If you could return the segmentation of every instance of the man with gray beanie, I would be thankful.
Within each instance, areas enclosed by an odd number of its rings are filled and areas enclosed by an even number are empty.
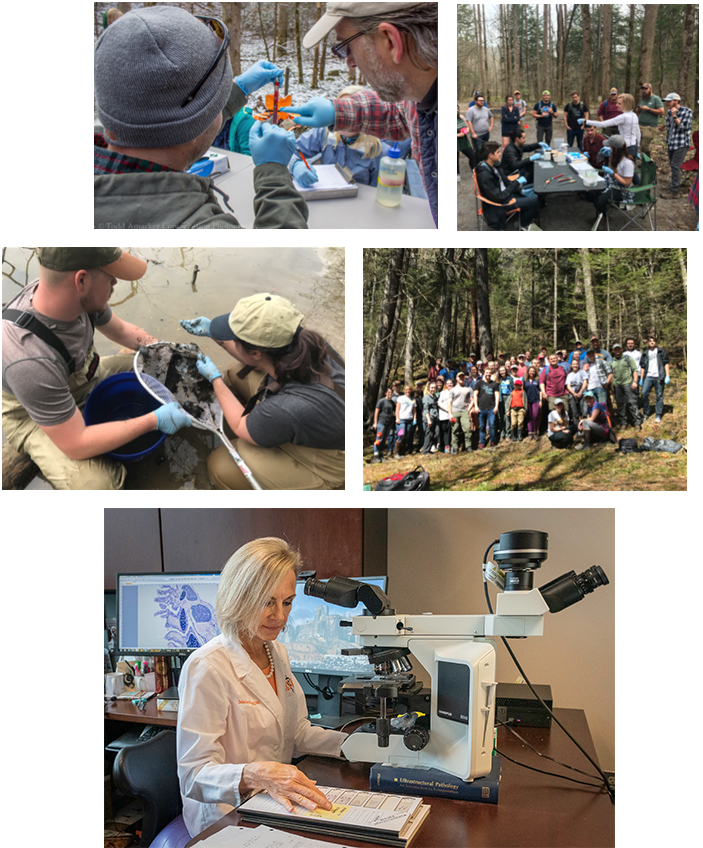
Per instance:
[[[95,228],[240,228],[235,216],[222,211],[210,179],[185,172],[208,151],[222,124],[245,105],[246,97],[284,74],[270,62],[260,61],[233,80],[229,52],[229,33],[219,19],[193,16],[181,8],[159,4],[129,11],[107,29],[98,40],[95,51],[95,91],[98,111],[104,130],[105,147],[96,146],[94,160]],[[296,149],[294,135],[272,124],[257,124],[250,133],[250,148],[254,165],[255,228],[307,228],[307,205],[295,188],[286,166]]]
[[[334,55],[345,60],[350,68],[357,67],[374,91],[362,91],[348,98],[330,100],[316,96],[292,113],[299,113],[296,122],[303,126],[328,127],[343,133],[360,132],[391,140],[411,139],[413,157],[418,161],[435,224],[437,220],[437,53],[438,48],[437,3],[397,2],[329,2],[325,13],[305,36],[303,43],[306,48],[312,48],[334,29],[338,40],[331,48]]]

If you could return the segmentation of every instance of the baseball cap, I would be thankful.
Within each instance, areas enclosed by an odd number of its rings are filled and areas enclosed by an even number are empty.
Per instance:
[[[641,89],[650,88],[652,88],[651,83],[646,83],[646,82],[641,85]]]
[[[243,341],[261,348],[279,349],[290,345],[295,338],[304,316],[285,298],[265,292],[240,299],[231,313],[218,316],[211,321],[210,334],[213,339],[222,340]]]
[[[147,270],[147,264],[144,260],[125,252],[119,247],[42,247],[37,249],[40,265],[48,269],[58,271],[68,271],[89,270],[98,268],[119,279],[133,281],[141,278]]]
[[[612,89],[611,87],[609,94],[613,94],[613,93],[617,94],[618,93],[618,89],[614,87]]]
[[[303,47],[312,48],[317,44],[344,18],[355,18],[387,13],[419,5],[417,2],[328,2],[325,13],[306,34],[303,39]]]
[[[586,391],[583,396],[584,398],[588,398],[595,399],[595,394],[591,391]]]
[[[514,381],[514,385],[517,387],[521,387],[523,385],[523,381],[519,378],[518,378]]]
[[[546,95],[550,95],[550,92],[548,90],[544,90],[542,93],[542,96]]]
[[[510,366],[510,370],[515,369],[517,370],[518,369],[518,365],[517,364],[513,364]]]
[[[615,348],[622,349],[622,345],[618,342],[614,342],[612,345],[612,349],[617,349]]]
[[[668,96],[664,98],[664,101],[679,100],[679,101],[683,98],[677,93],[673,92],[668,95]]]
[[[626,146],[625,139],[620,135],[611,135],[607,142],[607,146],[613,148],[621,148]]]

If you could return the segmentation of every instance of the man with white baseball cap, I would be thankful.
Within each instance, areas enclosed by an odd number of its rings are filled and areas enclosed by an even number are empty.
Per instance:
[[[38,248],[39,278],[28,285],[3,309],[2,368],[2,426],[4,435],[15,450],[30,456],[50,484],[57,489],[121,489],[127,476],[123,465],[102,455],[154,430],[171,433],[191,423],[174,403],[163,406],[156,412],[130,419],[86,426],[81,411],[91,391],[107,376],[132,369],[133,354],[99,357],[93,343],[95,328],[117,345],[132,350],[158,340],[140,328],[119,318],[107,303],[119,279],[133,281],[144,276],[148,263],[115,247],[97,248],[43,248]]]
[[[198,369],[212,384],[228,425],[234,435],[233,444],[263,489],[335,489],[344,487],[345,379],[344,362],[320,334],[303,327],[304,317],[288,299],[266,292],[239,299],[232,312],[210,320],[205,317],[181,321],[182,328],[194,335],[212,338],[235,359],[222,375],[208,356],[198,360]],[[225,447],[215,449],[208,459],[208,469],[213,485],[220,489],[250,489],[249,484]]]
[[[329,2],[325,13],[306,35],[303,41],[305,48],[312,48],[334,29],[338,41],[330,47],[334,55],[346,61],[350,68],[357,67],[373,91],[362,91],[351,97],[331,100],[316,96],[294,112],[298,114],[295,122],[308,127],[329,127],[339,132],[364,133],[391,140],[411,139],[413,157],[418,161],[435,224],[437,220],[437,54],[438,48],[437,3],[397,2]]]

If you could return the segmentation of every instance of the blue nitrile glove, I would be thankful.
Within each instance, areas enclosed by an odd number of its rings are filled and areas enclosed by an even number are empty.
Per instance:
[[[664,380],[665,385],[669,385],[670,383],[670,376],[666,376]]]
[[[523,197],[527,197],[534,196],[534,189],[530,187],[527,187],[523,188],[521,193]]]
[[[246,96],[250,95],[276,79],[284,80],[284,70],[272,63],[264,60],[260,60],[234,79],[235,82]]]
[[[179,322],[182,328],[191,334],[203,337],[210,337],[210,328],[211,320],[202,316],[195,319],[183,319]]]
[[[294,162],[292,169],[293,176],[299,184],[305,187],[312,185],[319,180],[319,178],[314,168],[309,169],[303,161],[299,159]]]
[[[517,182],[521,185],[526,185],[527,181],[525,177],[521,176],[520,175],[517,179]]]
[[[198,371],[203,377],[212,382],[217,378],[222,376],[217,367],[210,358],[202,354],[197,357],[196,366]]]
[[[290,131],[286,131],[281,127],[261,122],[255,122],[250,131],[249,140],[250,154],[255,165],[274,162],[279,163],[287,167],[291,158],[296,152],[295,135]]]
[[[206,157],[195,162],[187,171],[187,173],[203,177],[211,176],[214,164],[213,160]]]
[[[610,147],[604,145],[601,149],[602,156],[606,158],[610,156],[612,151]]]
[[[160,432],[168,434],[173,434],[182,428],[191,426],[191,420],[176,401],[160,406],[155,412],[157,423],[157,427]]]
[[[539,144],[541,148],[545,151],[551,150],[550,149],[550,145],[544,142],[540,142]]]
[[[605,173],[610,175],[614,175],[614,171],[610,168],[606,166],[603,166],[601,170]]]
[[[314,97],[301,106],[294,109],[287,109],[287,112],[297,116],[294,120],[299,125],[311,127],[328,127],[333,125],[335,121],[335,109],[331,100],[321,97]]]
[[[583,126],[584,122],[584,119],[580,118],[576,120],[578,121],[576,122],[580,125],[578,126]]]
[[[536,161],[541,159],[542,158],[542,154],[540,153],[536,153],[530,157],[530,161]]]

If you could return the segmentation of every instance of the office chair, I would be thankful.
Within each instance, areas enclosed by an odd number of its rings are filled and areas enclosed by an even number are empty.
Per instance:
[[[126,795],[137,798],[142,803],[144,812],[140,848],[184,848],[190,838],[180,813],[182,806],[177,773],[176,732],[165,730],[147,741],[124,747],[118,754],[113,764],[113,780],[118,789]]]

